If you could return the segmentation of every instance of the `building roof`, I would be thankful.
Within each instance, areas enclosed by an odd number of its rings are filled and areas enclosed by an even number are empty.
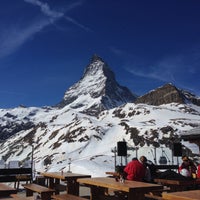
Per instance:
[[[195,140],[200,140],[200,126],[199,126],[195,128],[187,131],[182,132],[181,135],[180,135],[183,140],[192,140],[190,139]]]

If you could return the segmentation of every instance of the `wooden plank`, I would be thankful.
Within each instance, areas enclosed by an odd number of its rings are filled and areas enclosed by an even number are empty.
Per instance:
[[[32,180],[32,168],[3,168],[5,169],[0,169],[0,182],[15,182],[16,180],[16,176],[19,175],[23,175],[21,174],[28,175],[30,176],[30,180]]]
[[[75,180],[73,179],[83,178],[87,178],[91,177],[91,175],[87,175],[83,174],[72,173],[64,172],[65,173],[59,172],[40,172],[41,175],[45,177],[48,177],[58,179],[63,180],[63,181],[71,178],[71,179]]]
[[[163,188],[163,186],[161,185],[148,183],[142,182],[125,180],[123,183],[115,180],[114,178],[102,177],[97,177],[95,178],[86,178],[78,179],[77,181],[90,187],[91,191],[91,200],[95,200],[99,198],[104,194],[107,189],[111,189],[118,190],[123,193],[127,196],[128,200],[134,200],[132,199],[140,200],[144,200],[144,194],[155,190],[159,190]]]
[[[51,200],[51,196],[55,191],[56,190],[52,189],[36,184],[32,184],[34,183],[30,184],[25,184],[23,185],[26,190],[26,194],[27,198],[29,196],[33,196],[33,193],[36,192],[40,194],[41,195],[41,199],[44,200]]]
[[[56,192],[54,191],[56,190],[52,189],[36,184],[33,183],[29,184],[23,184],[23,187],[30,190],[40,193],[40,194],[46,192]]]
[[[106,188],[114,189],[126,192],[129,192],[131,187],[134,191],[149,191],[158,189],[162,189],[163,187],[163,186],[156,184],[147,183],[143,182],[133,181],[125,180],[125,182],[124,183],[116,182],[115,179],[106,177],[98,177],[96,178],[86,178],[76,180],[80,183],[82,183],[88,185],[93,185]]]
[[[52,195],[51,197],[56,200],[86,200],[86,199],[81,197],[69,194],[65,193],[67,194]]]
[[[13,175],[18,174],[31,174],[32,172],[32,168],[3,168],[5,169],[0,169],[0,175],[10,175],[15,174]]]
[[[187,191],[176,192],[168,193],[163,193],[162,195],[163,199],[168,200],[199,200],[200,198],[200,190],[191,190]]]
[[[194,187],[194,188],[200,184],[200,183],[199,179],[187,180],[178,180],[162,179],[154,179],[155,182],[159,184],[163,184],[161,185],[170,187],[171,191],[177,191],[186,190],[188,186],[189,188]]]
[[[16,189],[9,186],[5,184],[1,183],[0,184],[0,197],[10,196],[8,195],[12,194],[16,194],[17,192],[17,190]]]

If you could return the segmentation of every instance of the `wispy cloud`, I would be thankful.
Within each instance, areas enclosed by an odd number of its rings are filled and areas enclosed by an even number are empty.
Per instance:
[[[144,58],[134,54],[130,54],[130,53],[118,48],[114,47],[110,47],[111,52],[115,55],[122,58],[124,61],[123,68],[133,75],[137,77],[148,79],[151,81],[158,81],[162,83],[168,83],[170,82],[181,88],[185,88],[190,91],[196,91],[196,93],[199,93],[198,84],[196,84],[196,75],[200,73],[199,65],[200,59],[200,49],[195,47],[191,49],[184,50],[178,54],[175,55],[173,54],[160,58],[152,60],[153,61],[144,60]]]
[[[165,82],[166,81],[170,79],[170,80],[174,80],[174,76],[172,71],[173,69],[174,64],[167,62],[162,62],[164,61],[153,63],[154,64],[149,64],[148,61],[146,62],[141,58],[140,57],[130,53],[126,52],[127,51],[111,46],[113,47],[109,47],[110,51],[115,55],[124,59],[124,68],[132,74],[139,77],[154,79]],[[164,75],[163,73],[164,71]]]
[[[20,25],[11,26],[6,28],[6,30],[2,31],[0,34],[0,58],[7,56],[13,53],[29,39],[34,35],[39,32],[45,27],[48,25],[49,25],[49,21],[44,19],[42,20],[40,20],[35,23],[33,23],[29,26],[24,27],[26,28],[21,28]]]
[[[68,21],[82,29],[89,32],[92,30],[86,26],[83,25],[79,23],[79,22],[72,18],[67,16],[63,17]]]
[[[158,80],[164,82],[174,82],[175,80],[176,68],[173,68],[173,65],[168,63],[157,63],[153,65],[155,66],[147,66],[149,65],[143,66],[139,64],[131,67],[126,67],[127,70],[136,76],[153,79]]]
[[[136,76],[152,79],[157,80],[164,82],[173,82],[177,80],[178,74],[183,74],[187,71],[189,74],[194,73],[193,68],[186,63],[187,59],[185,55],[169,55],[168,57],[160,58],[156,60],[151,61],[145,60],[141,57],[133,54],[131,54],[123,50],[119,49],[115,47],[110,47],[110,49],[115,56],[123,57],[124,61],[124,68],[131,73]]]
[[[24,0],[25,2],[30,3],[36,6],[38,6],[43,14],[48,17],[52,20],[54,21],[60,19],[58,18],[63,18],[69,22],[80,28],[81,28],[86,31],[90,31],[90,29],[82,24],[80,23],[76,20],[70,17],[65,15],[65,13],[56,11],[51,9],[49,5],[38,0]],[[69,11],[79,6],[81,6],[83,1],[79,0],[79,1],[73,3],[68,5],[68,6],[65,10],[65,12]]]
[[[52,18],[56,19],[64,16],[64,13],[55,11],[50,9],[50,6],[46,3],[44,3],[38,0],[24,0],[25,2],[30,3],[36,6],[40,7],[41,12],[45,15]]]
[[[46,27],[52,24],[54,25],[56,21],[60,19],[64,19],[85,31],[91,30],[87,27],[78,22],[74,19],[67,16],[65,16],[65,13],[56,11],[50,8],[50,6],[46,3],[44,3],[38,0],[24,0],[24,2],[29,3],[35,6],[39,7],[41,12],[45,17],[39,17],[41,18],[34,21],[35,22],[26,23],[26,25],[19,24],[17,23],[7,24],[3,31],[0,32],[0,58],[2,58],[11,54],[17,50],[19,48],[28,40],[41,31]],[[81,0],[71,3],[65,8],[65,12],[69,11],[77,7],[82,5],[82,1]],[[63,30],[65,29],[61,29],[59,30]]]
[[[113,46],[110,46],[109,48],[111,52],[117,56],[122,56],[126,53],[124,51],[120,49]]]

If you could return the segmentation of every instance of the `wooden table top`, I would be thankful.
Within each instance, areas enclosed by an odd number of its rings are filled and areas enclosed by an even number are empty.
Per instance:
[[[200,198],[200,190],[191,190],[187,191],[176,192],[168,193],[163,193],[162,195],[163,199],[170,200],[199,200]]]
[[[91,176],[92,175],[80,174],[74,173],[62,172],[64,173],[60,172],[40,172],[41,175],[47,177],[54,178],[58,179],[65,180],[68,178],[90,178]]]
[[[179,185],[183,186],[196,185],[200,184],[200,179],[188,180],[179,180],[163,179],[154,179],[155,182],[158,183],[165,185]]]
[[[100,187],[113,189],[122,191],[126,192],[130,192],[130,190],[138,191],[142,191],[143,193],[154,190],[162,189],[163,187],[163,186],[156,184],[147,183],[143,182],[133,181],[125,180],[125,182],[124,183],[118,182],[113,178],[105,177],[98,177],[94,178],[82,178],[77,180],[77,182],[82,183],[88,185],[98,186]]]

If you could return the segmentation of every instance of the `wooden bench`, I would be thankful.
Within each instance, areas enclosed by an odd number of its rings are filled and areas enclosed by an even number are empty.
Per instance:
[[[0,182],[13,182],[16,184],[14,185],[18,190],[20,181],[32,182],[32,168],[2,168],[4,169],[0,169]]]
[[[41,195],[41,199],[44,200],[51,200],[51,195],[54,195],[52,194],[56,191],[55,190],[48,188],[47,187],[32,183],[33,184],[23,184],[23,186],[26,190],[26,194],[27,198],[29,196],[33,196],[33,193],[36,192],[40,194]]]
[[[20,182],[26,182],[27,185],[29,181],[30,184],[32,181],[32,176],[28,174],[22,174],[20,175],[16,175],[15,179],[16,178],[14,185],[14,189],[15,187],[18,191],[19,187]]]
[[[0,184],[0,199],[2,197],[6,197],[12,194],[16,194],[17,192],[17,190],[16,189],[9,186],[5,184],[1,183]]]
[[[67,194],[52,195],[51,197],[56,200],[86,200],[86,199],[82,197],[69,194],[65,193]]]

